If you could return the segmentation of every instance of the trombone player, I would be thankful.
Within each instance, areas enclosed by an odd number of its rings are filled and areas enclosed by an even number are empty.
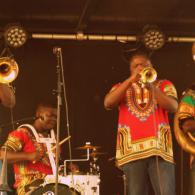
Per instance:
[[[189,195],[195,195],[195,137],[194,139],[195,131],[195,83],[193,83],[184,93],[184,94],[179,104],[179,107],[177,112],[175,116],[174,125],[174,129],[176,138],[178,142],[184,151],[190,153],[190,188]]]
[[[148,182],[150,178],[155,195],[175,195],[175,180],[173,159],[172,140],[167,112],[176,112],[178,106],[176,89],[170,81],[166,80],[155,80],[157,76],[156,72],[153,68],[149,57],[144,51],[137,51],[131,55],[129,62],[130,76],[124,81],[113,86],[109,93],[105,96],[104,105],[106,109],[111,109],[117,106],[119,110],[118,129],[117,136],[116,157],[118,167],[124,171],[127,181],[127,185],[128,195],[148,195]]]

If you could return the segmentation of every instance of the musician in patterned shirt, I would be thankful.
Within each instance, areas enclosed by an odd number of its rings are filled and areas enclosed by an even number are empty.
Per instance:
[[[34,182],[39,181],[39,179],[41,183],[45,176],[52,173],[52,168],[47,153],[47,149],[45,144],[38,142],[42,138],[50,138],[55,139],[55,135],[53,129],[56,125],[56,119],[57,111],[56,107],[50,104],[46,104],[42,103],[44,104],[39,104],[36,110],[36,117],[37,117],[32,125],[28,124],[24,124],[17,129],[9,133],[7,140],[2,147],[1,152],[0,159],[3,159],[4,155],[4,150],[6,146],[7,150],[7,157],[8,163],[14,163],[15,182],[14,186],[17,190],[18,195],[22,195],[26,194],[29,189],[29,186]]]
[[[172,83],[168,80],[156,80],[155,82],[148,84],[144,84],[140,83],[140,72],[147,67],[152,67],[151,61],[148,55],[143,51],[136,51],[131,57],[129,61],[130,75],[126,80],[113,86],[109,93],[105,96],[104,105],[106,109],[111,109],[118,106],[119,112],[118,127],[116,153],[117,164],[124,172],[127,178],[128,190],[128,195],[144,195],[148,194],[148,185],[149,177],[156,195],[175,195],[175,181],[171,132],[168,119],[168,112],[175,112],[178,106],[176,89]]]

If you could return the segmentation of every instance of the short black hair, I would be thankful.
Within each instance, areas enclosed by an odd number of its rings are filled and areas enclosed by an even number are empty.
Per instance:
[[[35,110],[36,112],[42,108],[44,107],[49,108],[57,108],[57,101],[55,101],[48,99],[46,100],[45,98],[44,100],[40,100],[38,104],[36,106]]]
[[[51,102],[42,102],[38,104],[35,111],[37,117],[38,116],[39,116],[43,109],[44,110],[46,108],[53,109],[57,109],[57,107],[55,103]]]
[[[142,56],[151,61],[149,54],[145,51],[143,50],[135,50],[137,51],[133,51],[129,57],[129,63],[131,63],[134,57],[138,56]]]
[[[57,108],[56,102],[51,102],[47,101],[49,102],[41,102],[37,105],[37,109],[40,107],[44,107]]]

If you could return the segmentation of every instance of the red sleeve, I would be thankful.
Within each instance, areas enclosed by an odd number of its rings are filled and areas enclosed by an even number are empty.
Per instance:
[[[166,94],[166,95],[171,96],[177,99],[177,92],[175,87],[171,81],[167,80],[163,80],[161,81],[160,82],[160,86],[159,86],[161,91]]]
[[[29,137],[25,129],[21,128],[22,129],[18,129],[11,132],[8,136],[7,140],[4,145],[5,146],[9,149],[7,150],[20,151],[21,151],[23,147],[23,146],[29,139]]]

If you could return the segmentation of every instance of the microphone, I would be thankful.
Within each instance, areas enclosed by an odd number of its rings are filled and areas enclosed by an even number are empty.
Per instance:
[[[61,52],[61,48],[59,47],[54,47],[53,49],[53,53],[56,54],[62,53]]]
[[[40,116],[36,117],[38,116],[31,116],[33,117],[28,117],[13,121],[13,122],[5,124],[0,124],[0,128],[1,128],[15,124],[16,125],[20,124],[21,123],[27,122],[34,121],[40,118]]]

